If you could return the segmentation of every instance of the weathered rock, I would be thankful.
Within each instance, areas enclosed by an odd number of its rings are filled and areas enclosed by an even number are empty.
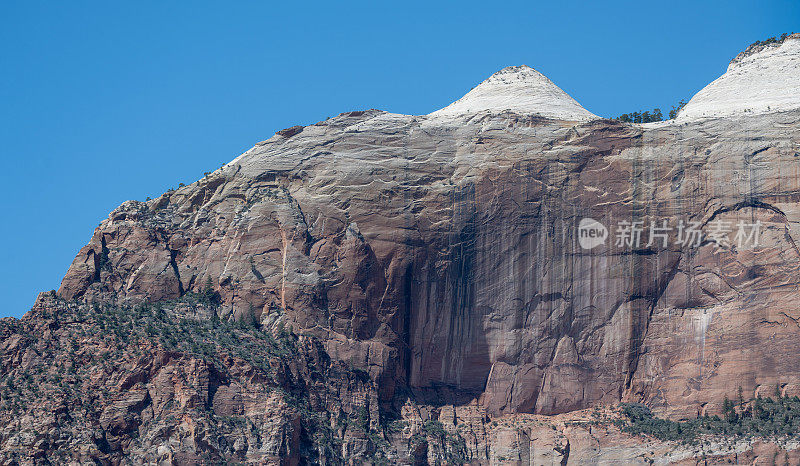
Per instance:
[[[575,126],[511,115],[484,116],[456,128],[429,127],[424,119],[371,112],[358,117],[342,116],[286,139],[273,139],[257,147],[211,178],[169,194],[169,203],[158,209],[139,203],[126,203],[103,223],[66,277],[60,296],[102,301],[111,292],[122,298],[160,300],[200,291],[209,279],[222,297],[224,313],[266,321],[282,314],[286,324],[323,337],[333,357],[362,365],[376,379],[386,380],[384,399],[392,398],[391,386],[431,387],[446,384],[481,395],[491,412],[562,412],[627,399],[648,401],[667,409],[690,414],[742,384],[749,393],[761,384],[799,383],[796,337],[797,253],[794,244],[798,219],[793,194],[797,189],[798,113],[786,112],[759,117],[707,121],[647,130],[602,120]],[[753,251],[713,246],[622,249],[609,244],[585,252],[577,245],[576,226],[581,217],[592,217],[612,227],[619,219],[689,221],[763,222],[762,247]],[[107,257],[99,269],[82,265],[86,256]],[[258,181],[268,167],[280,173],[276,181]],[[433,138],[438,130],[449,137]]]
[[[361,426],[337,429],[344,458],[367,458],[379,451],[374,436],[381,413],[395,412],[407,423],[399,437],[387,436],[396,462],[472,461],[496,463],[574,462],[576,458],[615,461],[646,461],[649,444],[612,430],[598,435],[584,428],[527,426],[528,415],[554,415],[626,401],[643,402],[671,418],[717,413],[721,399],[741,389],[748,398],[778,384],[790,392],[800,385],[800,254],[796,245],[800,215],[800,109],[797,67],[800,37],[792,35],[779,44],[738,57],[725,75],[693,98],[675,121],[638,126],[596,118],[536,71],[523,67],[502,70],[452,106],[427,116],[398,115],[374,110],[346,113],[314,125],[282,131],[203,179],[148,202],[126,202],[104,220],[70,267],[57,294],[64,300],[119,305],[203,297],[219,306],[183,309],[195,317],[253,323],[276,334],[283,330],[319,339],[324,357],[363,379],[355,390],[349,380],[327,379],[325,397],[342,387],[337,399],[316,406],[346,405],[339,418],[364,414]],[[131,450],[128,433],[163,418],[167,404],[216,416],[259,417],[269,437],[255,440],[242,430],[215,448],[246,458],[301,458],[303,413],[289,414],[276,398],[260,405],[258,377],[235,373],[228,361],[214,370],[236,380],[214,387],[212,366],[203,358],[166,369],[148,359],[126,378],[124,393],[111,400],[98,420],[107,451]],[[31,368],[37,358],[20,350],[19,335],[3,336],[3,364],[19,371]],[[608,228],[605,243],[583,248],[578,227],[585,217]],[[211,452],[210,432],[192,427],[181,453]],[[730,89],[765,87],[754,113],[731,97]],[[291,364],[274,376],[281,386],[314,379],[313,374]],[[621,222],[643,222],[639,246],[617,241]],[[693,222],[707,237],[695,244],[678,244],[676,235]],[[735,236],[738,223],[759,226],[758,245]],[[660,443],[660,453],[678,461],[697,456]],[[175,397],[163,389],[128,393],[137,382],[175,388]],[[730,243],[719,246],[708,234],[727,224]],[[665,243],[648,229],[665,221],[672,228]],[[489,428],[487,418],[511,420]],[[183,461],[166,450],[159,457]]]

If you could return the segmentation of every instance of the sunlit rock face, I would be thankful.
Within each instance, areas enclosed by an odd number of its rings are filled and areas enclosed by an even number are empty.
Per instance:
[[[444,108],[429,114],[435,119],[456,119],[464,116],[468,117],[480,112],[499,112],[508,111],[518,113],[535,115],[555,119],[580,121],[600,118],[585,109],[571,97],[546,77],[531,67],[523,65],[507,67],[492,75],[461,98]]]
[[[791,35],[773,43],[753,45],[735,57],[730,63],[725,73],[700,91],[691,99],[678,115],[678,121],[687,121],[702,118],[714,118],[741,115],[754,115],[772,112],[795,110],[800,107],[800,33]]]
[[[222,297],[222,318],[253,319],[268,327],[280,324],[320,337],[330,357],[364,369],[378,385],[383,404],[408,388],[429,393],[459,393],[492,413],[559,413],[623,400],[642,401],[671,416],[695,415],[741,387],[748,394],[779,384],[792,391],[800,382],[800,281],[797,240],[800,217],[800,111],[787,104],[758,113],[730,112],[722,97],[692,99],[677,121],[641,127],[597,118],[530,67],[502,70],[455,104],[423,117],[374,111],[352,112],[309,126],[283,130],[204,179],[146,203],[126,202],[101,224],[68,271],[58,294],[66,299],[134,301],[174,299],[211,285]],[[698,244],[678,244],[678,224],[693,224],[703,232],[728,224],[730,244],[719,246],[706,235]],[[749,86],[769,86],[769,101],[791,101],[800,78],[793,73],[778,80],[748,80]],[[606,242],[588,250],[580,246],[578,225],[588,217],[607,229]],[[758,244],[738,244],[738,222],[760,226]],[[641,243],[618,241],[621,222],[641,223]],[[796,39],[761,53],[768,59],[779,53],[797,61]],[[672,228],[648,246],[651,223]],[[757,69],[758,52],[735,65]],[[695,119],[698,102],[707,102]]]

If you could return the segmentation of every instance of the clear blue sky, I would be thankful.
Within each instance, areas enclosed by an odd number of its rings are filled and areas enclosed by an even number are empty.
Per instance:
[[[96,225],[124,200],[152,198],[181,182],[190,183],[283,128],[298,124],[310,124],[348,110],[372,108],[421,115],[444,106],[505,65],[526,64],[538,69],[594,113],[606,116],[657,106],[665,110],[680,99],[687,98],[724,72],[728,61],[751,42],[792,30],[800,32],[800,5],[795,1],[548,2],[544,4],[527,1],[392,2],[127,2],[67,2],[3,1],[0,6],[0,148],[2,159],[0,254],[0,316],[20,316],[31,307],[38,292],[56,288],[78,250],[87,243]]]

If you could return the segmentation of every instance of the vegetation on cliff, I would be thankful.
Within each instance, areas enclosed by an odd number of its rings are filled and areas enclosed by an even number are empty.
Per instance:
[[[216,318],[217,296],[208,286],[198,293],[188,293],[177,301],[128,305],[92,304],[67,301],[45,295],[23,319],[0,318],[0,463],[17,464],[36,459],[62,465],[72,461],[110,463],[126,458],[146,462],[171,461],[183,464],[211,464],[289,460],[309,464],[344,465],[346,457],[370,464],[391,464],[404,447],[414,456],[435,457],[452,464],[460,464],[466,456],[464,438],[432,419],[413,427],[380,407],[376,384],[363,369],[330,359],[321,341],[308,334],[299,335],[278,320],[270,329],[245,318],[234,322]]]
[[[800,398],[781,395],[780,387],[776,387],[774,398],[759,396],[748,401],[743,400],[741,393],[735,402],[725,397],[722,404],[722,416],[700,416],[695,419],[683,421],[674,421],[657,417],[645,405],[628,403],[622,404],[621,411],[625,418],[617,423],[627,433],[649,435],[662,440],[668,440],[694,442],[703,435],[736,437],[789,438],[800,439]]]
[[[623,122],[640,124],[645,123],[656,122],[664,120],[662,112],[660,108],[655,108],[651,111],[646,110],[644,111],[637,111],[620,115],[614,119]],[[674,119],[682,108],[688,103],[684,100],[682,100],[677,104],[672,106],[672,107],[668,114],[668,119]]]

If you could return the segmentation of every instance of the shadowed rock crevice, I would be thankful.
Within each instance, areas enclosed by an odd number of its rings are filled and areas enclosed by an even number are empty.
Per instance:
[[[176,258],[180,252],[175,250],[169,249],[170,259],[170,264],[177,280],[179,297],[183,296],[185,293],[182,282],[179,269],[176,260]]]

